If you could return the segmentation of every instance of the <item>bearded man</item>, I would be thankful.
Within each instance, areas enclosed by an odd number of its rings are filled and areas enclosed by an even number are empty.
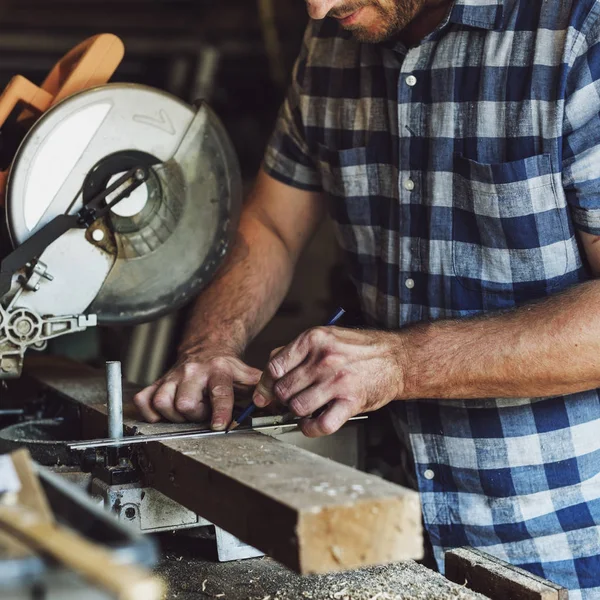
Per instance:
[[[226,269],[199,299],[174,369],[135,399],[146,419],[201,420],[211,415],[213,428],[222,430],[231,419],[234,383],[256,384],[262,374],[241,362],[244,348],[269,320],[284,297],[300,253],[328,210],[359,294],[368,329],[314,328],[273,354],[253,399],[261,407],[275,400],[303,419],[301,428],[307,436],[331,435],[353,415],[388,405],[410,441],[426,527],[442,571],[444,550],[459,546],[474,546],[571,589],[571,598],[600,598],[600,280],[600,155],[600,1],[591,0],[307,0],[311,21],[254,193],[243,214],[237,242]]]

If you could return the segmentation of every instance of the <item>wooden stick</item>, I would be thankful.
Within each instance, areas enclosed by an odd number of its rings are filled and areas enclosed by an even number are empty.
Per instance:
[[[0,528],[7,532],[32,549],[55,560],[83,576],[88,581],[112,594],[120,600],[161,600],[165,591],[161,581],[138,567],[116,563],[107,550],[91,543],[76,533],[53,523],[42,521],[36,513],[23,508],[0,506]]]
[[[0,505],[0,531],[13,537],[21,544],[40,554],[50,557],[81,575],[91,583],[114,595],[120,600],[160,600],[164,595],[165,591],[163,582],[142,568],[116,563],[109,551],[100,546],[90,542],[76,532],[57,524],[48,501],[33,467],[28,450],[19,450],[11,455],[13,462],[21,483],[21,489],[17,495],[17,503],[13,505]]]

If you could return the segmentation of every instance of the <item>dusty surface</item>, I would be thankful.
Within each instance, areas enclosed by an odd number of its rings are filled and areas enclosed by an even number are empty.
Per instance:
[[[216,598],[227,600],[483,600],[487,598],[448,581],[440,575],[412,561],[390,565],[331,575],[309,576],[299,576],[268,558],[256,559],[226,563],[219,563],[198,557],[201,540],[197,540],[186,549],[170,541],[164,548],[164,558],[156,570],[169,582],[168,600],[206,600]]]

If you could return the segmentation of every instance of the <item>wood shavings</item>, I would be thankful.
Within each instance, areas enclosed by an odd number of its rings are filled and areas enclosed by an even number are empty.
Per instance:
[[[302,577],[295,574],[267,558],[229,563],[206,563],[192,555],[184,557],[185,561],[177,562],[180,552],[170,553],[170,560],[159,569],[159,573],[166,575],[172,589],[166,600],[177,600],[176,593],[188,600],[389,600],[485,600],[483,596],[448,581],[440,575],[410,561],[402,563],[334,574]]]

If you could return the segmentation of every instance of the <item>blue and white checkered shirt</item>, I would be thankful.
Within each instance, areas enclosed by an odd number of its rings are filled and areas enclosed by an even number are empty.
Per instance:
[[[464,317],[514,307],[558,292],[591,276],[578,242],[577,230],[600,235],[600,0],[456,0],[447,20],[418,46],[408,49],[399,43],[359,44],[332,19],[310,24],[289,93],[263,163],[268,174],[294,187],[327,192],[330,211],[368,322],[379,328],[397,329],[417,321]],[[600,598],[600,406],[598,390],[562,397],[402,403],[414,455],[425,521],[441,568],[445,549],[464,545],[477,547],[571,589],[571,598]]]

